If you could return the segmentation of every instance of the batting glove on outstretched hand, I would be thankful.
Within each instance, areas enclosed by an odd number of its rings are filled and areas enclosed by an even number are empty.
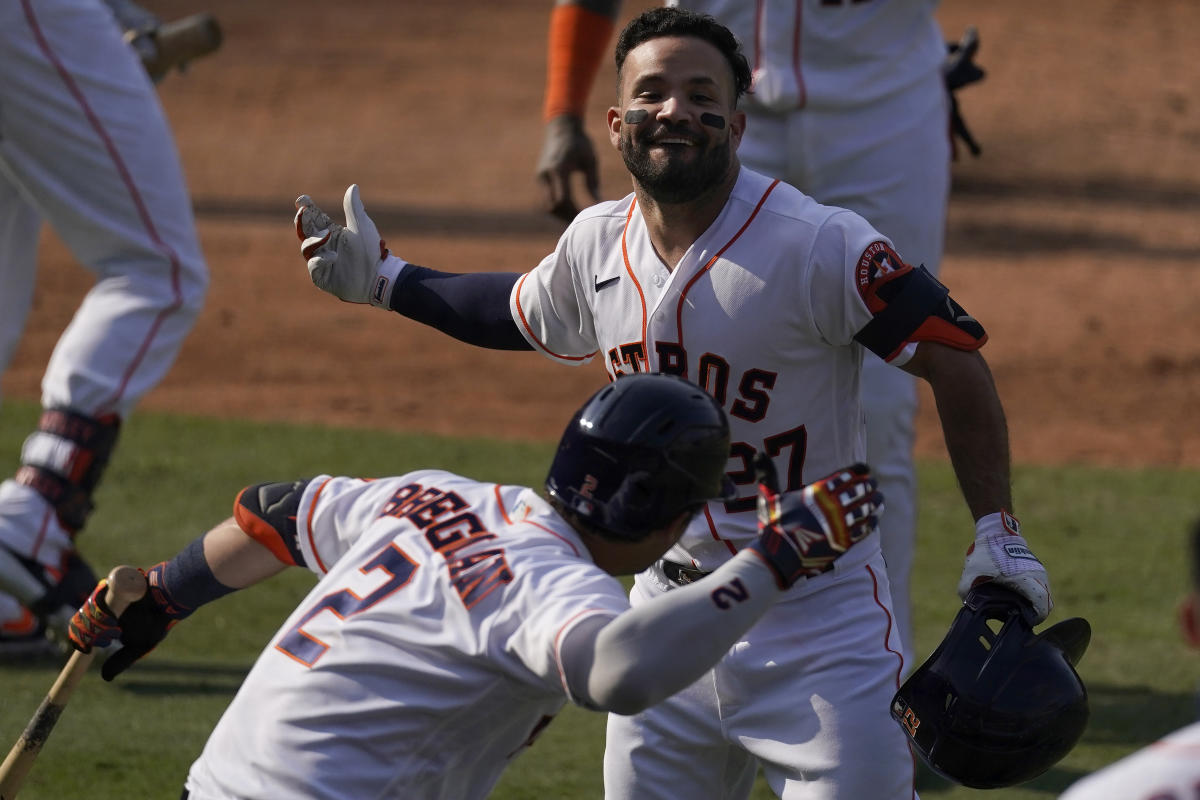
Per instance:
[[[764,453],[758,453],[753,461],[759,492],[757,502],[759,538],[748,547],[759,553],[774,571],[781,588],[789,588],[802,578],[818,575],[830,569],[839,556],[874,530],[883,507],[883,498],[866,465],[857,463],[813,483],[798,491],[780,493],[773,463]]]
[[[134,662],[151,651],[177,622],[187,617],[193,611],[176,604],[165,589],[162,577],[165,561],[147,570],[139,570],[147,578],[148,590],[143,597],[130,605],[118,618],[113,615],[104,598],[108,581],[101,580],[89,598],[70,620],[68,634],[72,646],[85,653],[96,647],[105,647],[118,639],[122,646],[102,664],[101,674],[105,681],[111,681]]]
[[[1053,607],[1048,575],[1042,563],[1034,554],[1021,534],[1019,522],[1004,510],[981,517],[976,524],[976,538],[967,551],[964,569],[957,588],[959,596],[964,599],[972,588],[987,581],[993,581],[1022,595],[1031,605],[1036,616],[1035,625],[1047,618]]]
[[[373,221],[366,215],[356,183],[347,189],[343,202],[346,225],[335,222],[305,194],[296,199],[295,227],[311,279],[317,287],[346,301],[388,308],[392,290],[407,262],[390,254]]]

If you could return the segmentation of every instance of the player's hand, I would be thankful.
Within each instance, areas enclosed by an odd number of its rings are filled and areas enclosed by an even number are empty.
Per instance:
[[[978,30],[973,26],[967,26],[960,41],[947,43],[947,56],[942,65],[943,76],[948,90],[952,92],[983,79],[987,73],[973,61],[979,49]]]
[[[802,578],[817,575],[831,568],[835,559],[874,530],[883,507],[883,497],[865,464],[857,463],[813,483],[798,491],[780,493],[774,467],[769,457],[761,452],[755,455],[754,466],[758,488],[757,502],[759,538],[749,546],[758,552],[775,571],[780,586],[786,589]]]
[[[959,596],[964,599],[971,588],[987,581],[993,581],[1020,594],[1031,603],[1036,616],[1035,625],[1047,618],[1053,607],[1048,575],[1042,563],[1034,554],[1021,534],[1019,523],[1012,515],[1002,511],[981,518],[976,524],[976,538],[967,551],[964,569],[957,588]]]
[[[947,45],[947,56],[942,65],[942,73],[949,96],[951,111],[951,143],[953,149],[960,138],[976,158],[981,154],[981,149],[966,125],[959,108],[956,92],[962,88],[983,79],[987,73],[973,61],[979,47],[978,30],[973,26],[969,26],[960,40]]]
[[[112,613],[104,598],[108,584],[107,579],[101,579],[89,597],[70,619],[68,625],[68,638],[72,647],[84,653],[89,653],[95,647],[103,648],[111,643],[121,632],[117,619]]]
[[[583,173],[587,189],[594,203],[599,201],[599,182],[597,160],[593,145],[583,130],[582,121],[573,115],[563,114],[547,122],[542,150],[536,169],[536,176],[543,186],[545,194],[544,206],[547,211],[566,222],[572,221],[579,211],[572,194],[571,175],[576,172]]]
[[[92,594],[70,621],[68,636],[73,647],[86,653],[94,647],[104,647],[118,640],[122,646],[105,661],[101,669],[103,680],[111,681],[134,662],[151,651],[178,621],[187,617],[192,611],[174,602],[166,590],[162,577],[165,561],[147,570],[140,570],[147,578],[148,590],[144,596],[130,605],[118,618],[113,616],[104,599],[107,581],[101,580]]]
[[[296,199],[295,229],[301,243],[301,253],[306,262],[311,279],[317,287],[348,302],[368,304],[387,309],[396,280],[407,263],[390,254],[373,221],[366,215],[356,183],[347,189],[343,202],[346,225],[335,222],[305,194]]]

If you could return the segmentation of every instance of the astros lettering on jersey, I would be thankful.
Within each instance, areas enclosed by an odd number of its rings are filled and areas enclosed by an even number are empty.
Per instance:
[[[860,257],[876,243],[891,244],[856,213],[819,204],[788,185],[743,168],[724,210],[670,271],[655,253],[633,195],[584,210],[564,233],[555,252],[516,283],[510,301],[513,316],[534,348],[560,363],[580,363],[601,356],[611,377],[644,370],[680,374],[710,392],[728,412],[733,432],[730,475],[742,494],[731,502],[710,502],[689,529],[671,557],[710,571],[756,535],[752,457],[760,449],[771,455],[787,491],[803,487],[806,476],[822,475],[865,456],[858,385],[862,348],[849,345],[872,316],[854,281]],[[911,347],[893,361],[902,364],[911,354]]]

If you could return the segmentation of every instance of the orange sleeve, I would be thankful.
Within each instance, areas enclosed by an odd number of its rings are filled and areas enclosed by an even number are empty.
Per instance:
[[[582,118],[591,86],[594,81],[615,25],[614,20],[602,14],[574,5],[556,5],[551,11],[547,59],[547,79],[543,115],[545,122],[564,114],[569,114]]]

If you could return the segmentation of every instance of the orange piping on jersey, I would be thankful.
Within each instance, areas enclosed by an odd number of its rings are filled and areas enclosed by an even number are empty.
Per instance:
[[[498,509],[506,524],[511,525],[512,521],[507,512],[502,499],[499,484],[495,484],[493,489],[497,504]]]
[[[681,292],[677,307],[677,340],[681,347],[684,340],[682,329],[682,314],[687,293],[697,280],[710,269],[721,256],[745,231],[753,221],[769,196],[780,182],[776,178],[765,191],[747,220],[729,241],[690,279]],[[730,541],[720,536],[706,503],[704,507],[705,518],[709,527],[710,533],[715,540],[723,542],[731,553],[737,553],[736,549]]]
[[[904,669],[904,659],[902,654],[889,646],[888,642],[893,626],[893,617],[886,605],[881,602],[879,594],[879,582],[875,571],[868,565],[864,565],[872,580],[874,601],[887,617],[887,623],[883,643],[884,649],[896,656],[899,662],[895,679],[895,687],[899,689]]]
[[[572,549],[574,555],[578,556],[579,552],[577,547],[571,541],[555,531],[545,526],[531,520],[522,520],[526,523],[532,525],[561,540]]]
[[[737,550],[729,540],[722,537],[719,534],[710,512],[707,502],[703,507],[704,515],[711,534],[714,540],[724,543],[731,554],[736,554]]]
[[[647,342],[647,306],[643,290],[633,270],[629,260],[626,240],[628,228],[632,218],[633,212],[637,204],[635,197],[630,206],[621,239],[622,257],[626,270],[639,294],[642,312],[641,335],[642,348],[646,358],[650,358]]]
[[[767,188],[747,220],[731,239],[688,281],[681,292],[677,306],[677,341],[681,347],[683,343],[682,320],[682,314],[686,297],[689,290],[715,263],[732,244],[743,234],[753,221],[769,196],[780,182],[777,178]]]
[[[538,347],[546,353],[556,358],[566,360],[582,362],[595,356],[599,351],[594,351],[586,356],[578,357],[559,354],[552,351],[541,342],[533,331],[527,320],[525,313],[521,305],[520,296],[520,289],[522,284],[530,273],[526,273],[518,280],[516,299],[518,313],[522,324],[529,333],[530,337]]]
[[[306,520],[306,526],[308,539],[310,543],[310,548],[319,568],[324,574],[328,571],[320,556],[319,552],[313,537],[313,518],[318,501],[321,494],[332,478],[328,478],[318,487],[312,498]]]
[[[246,490],[244,489],[238,494],[234,504],[234,518],[241,530],[249,537],[268,549],[281,563],[291,566],[298,566],[288,549],[283,538],[284,534],[276,530],[266,521],[250,512],[240,501]]]

